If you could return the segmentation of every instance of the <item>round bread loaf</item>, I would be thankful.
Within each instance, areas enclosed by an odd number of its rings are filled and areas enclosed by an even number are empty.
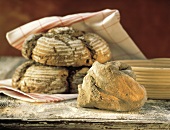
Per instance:
[[[66,68],[68,67],[62,67],[46,66],[35,62],[30,60],[31,61],[28,61],[19,66],[15,71],[12,78],[12,87],[16,88],[24,92],[29,93],[46,93],[50,94],[61,93],[77,93],[78,91],[78,85],[83,83],[82,82],[85,75],[86,75],[89,68],[87,67],[80,67],[76,68],[72,67]]]
[[[128,111],[137,110],[143,106],[147,98],[146,97],[146,93],[145,88],[138,83],[134,78],[135,76],[130,66],[126,65],[125,63],[117,62],[108,62],[105,64],[100,64],[97,60],[89,70],[87,74],[84,78],[82,84],[78,86],[78,91],[79,93],[77,101],[78,102],[78,106],[85,107],[97,108],[102,109],[118,111]]]
[[[71,27],[58,27],[50,29],[48,32],[41,34],[34,34],[27,38],[24,43],[22,49],[22,54],[25,58],[34,60],[35,61],[45,65],[62,66],[76,66],[74,67],[83,66],[91,66],[94,61],[99,61],[100,63],[104,63],[111,59],[111,52],[108,45],[105,40],[104,40],[99,36],[93,33],[89,33],[81,31],[74,29]]]
[[[16,88],[24,92],[29,93],[47,93],[51,94],[56,93],[64,93],[68,92],[68,84],[67,80],[68,74],[69,73],[67,69],[63,67],[54,67],[41,65],[32,61],[27,61],[18,67],[13,75],[12,80],[12,87]]]

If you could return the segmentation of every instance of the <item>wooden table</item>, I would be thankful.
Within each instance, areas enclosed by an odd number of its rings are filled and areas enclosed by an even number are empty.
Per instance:
[[[118,130],[121,129],[128,130],[126,129],[144,130],[148,129],[159,130],[163,129],[168,130],[170,129],[170,100],[148,100],[143,107],[139,111],[129,112],[118,112],[102,110],[94,109],[81,108],[77,107],[76,100],[72,100],[55,103],[30,103],[14,99],[1,94],[0,97],[0,128],[17,129],[32,129],[30,130],[39,129],[70,129],[79,129],[77,130],[86,129],[114,129]],[[25,61],[22,57],[0,57],[0,79],[10,78],[13,72],[18,65]]]

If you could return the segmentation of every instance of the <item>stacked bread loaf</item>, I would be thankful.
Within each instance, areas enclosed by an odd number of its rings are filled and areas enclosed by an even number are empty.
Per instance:
[[[22,55],[29,60],[17,68],[12,78],[12,86],[24,92],[39,93],[51,93],[49,94],[58,93],[77,93],[77,86],[82,83],[84,75],[85,76],[89,68],[96,61],[103,63],[108,62],[111,58],[111,52],[108,45],[105,40],[104,40],[99,36],[93,33],[90,33],[77,30],[70,27],[58,27],[50,29],[46,32],[38,34],[33,34],[28,37],[25,41],[22,48]]]

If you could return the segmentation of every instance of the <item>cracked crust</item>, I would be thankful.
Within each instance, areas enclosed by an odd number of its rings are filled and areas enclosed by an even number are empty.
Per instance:
[[[27,39],[26,40],[23,46],[22,51],[22,55],[28,59],[32,59],[37,62],[41,63],[45,65],[62,66],[76,66],[74,67],[83,66],[91,66],[93,62],[97,60],[101,63],[104,63],[111,59],[111,52],[109,48],[107,43],[100,37],[97,35],[92,33],[88,33],[74,29],[71,27],[56,27],[43,34],[37,35],[38,34],[33,35]]]
[[[137,110],[141,108],[146,100],[146,93],[145,88],[138,83],[134,78],[135,77],[133,72],[131,69],[131,67],[123,63],[119,62],[108,62],[105,64],[100,64],[99,62],[95,62],[91,68],[89,70],[87,74],[84,78],[83,82],[78,88],[79,95],[78,96],[77,103],[78,101],[78,106],[95,108],[111,110],[118,111],[128,111]]]

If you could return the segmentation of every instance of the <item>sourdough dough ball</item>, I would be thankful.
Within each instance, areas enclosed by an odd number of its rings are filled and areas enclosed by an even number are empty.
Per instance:
[[[33,34],[28,37],[25,41],[22,47],[22,54],[25,58],[34,60],[35,61],[45,65],[62,66],[76,66],[74,67],[83,66],[91,66],[94,61],[99,61],[100,63],[104,63],[109,60],[111,59],[111,52],[108,45],[105,40],[104,40],[99,36],[93,33],[89,33],[81,31],[74,29],[71,27],[57,27],[49,30],[48,32],[40,34]]]
[[[67,69],[63,67],[58,67],[44,66],[40,64],[36,63],[32,61],[28,61],[24,63],[17,68],[12,78],[12,87],[16,88],[24,92],[29,93],[46,93],[50,94],[59,93],[64,93],[68,92],[68,84],[67,80],[68,74],[69,73]]]
[[[132,70],[131,71],[131,67],[124,63],[118,62],[108,62],[105,64],[100,64],[99,62],[95,62],[89,70],[87,74],[84,78],[83,82],[78,88],[79,95],[78,96],[77,103],[78,101],[78,106],[82,107],[86,107],[104,109],[118,111],[128,111],[137,110],[142,107],[147,99],[146,96],[146,92],[144,87],[140,85],[136,80],[135,82],[135,76]]]

